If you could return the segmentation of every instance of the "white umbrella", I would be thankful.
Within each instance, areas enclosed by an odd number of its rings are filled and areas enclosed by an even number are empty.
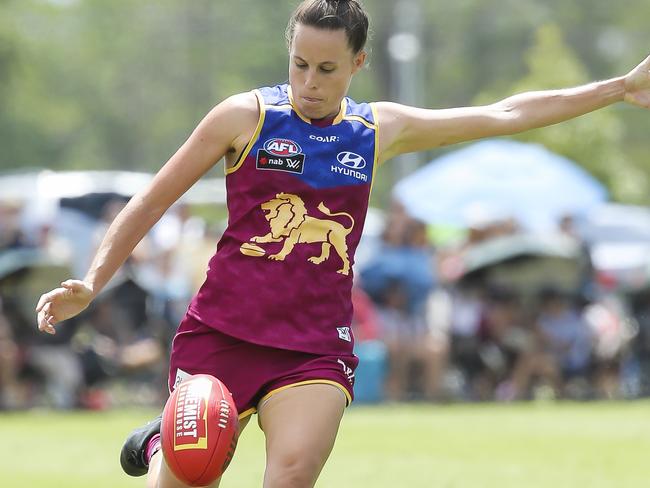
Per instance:
[[[394,195],[412,216],[430,223],[452,225],[462,227],[470,226],[478,221],[495,220],[512,217],[529,229],[550,229],[561,216],[579,214],[607,199],[607,191],[598,181],[570,160],[549,151],[540,145],[523,143],[506,140],[486,140],[447,154],[435,160],[398,182],[394,189]]]

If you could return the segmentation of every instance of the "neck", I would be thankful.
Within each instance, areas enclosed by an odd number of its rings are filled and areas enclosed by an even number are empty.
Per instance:
[[[338,114],[335,114],[335,115],[322,118],[318,119],[310,119],[312,124],[313,125],[319,127],[326,127],[331,125]]]

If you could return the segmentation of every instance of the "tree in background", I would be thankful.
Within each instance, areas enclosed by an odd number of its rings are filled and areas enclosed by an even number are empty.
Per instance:
[[[625,158],[623,151],[623,138],[625,127],[617,113],[612,110],[601,110],[566,123],[518,135],[517,139],[530,142],[536,142],[579,163],[608,186],[616,199],[628,201],[641,199],[648,191],[648,182],[641,171]],[[525,57],[528,68],[528,74],[508,88],[505,93],[516,93],[540,89],[582,85],[590,81],[591,77],[584,66],[564,41],[562,33],[556,24],[546,24],[537,30],[535,43],[529,50]],[[493,93],[484,93],[477,98],[476,103],[485,103],[500,97]]]
[[[0,170],[40,166],[55,169],[133,169],[155,171],[171,155],[210,107],[231,94],[286,79],[287,59],[283,37],[285,24],[296,0],[222,2],[213,0],[138,0],[0,0]],[[422,7],[423,39],[419,60],[424,74],[422,104],[435,108],[465,105],[476,99],[487,104],[516,90],[573,84],[625,72],[647,48],[646,20],[650,15],[648,0],[569,2],[562,0],[414,0]],[[614,196],[625,201],[650,202],[648,148],[644,117],[637,111],[616,106],[557,129],[544,129],[529,137],[581,163],[611,187]],[[373,19],[370,66],[355,79],[350,95],[359,100],[390,99],[391,79],[386,45],[395,23],[395,2],[364,0]],[[391,182],[385,173],[375,188],[372,200],[387,203]],[[530,34],[549,21],[559,26],[572,51],[568,50],[557,27],[542,27],[535,42]]]

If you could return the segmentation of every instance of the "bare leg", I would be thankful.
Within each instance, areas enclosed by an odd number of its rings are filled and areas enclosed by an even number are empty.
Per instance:
[[[165,462],[162,449],[153,455],[150,461],[148,474],[147,475],[147,488],[185,488],[189,486],[181,482],[175,477]],[[240,435],[250,419],[250,415],[240,421],[239,427]],[[220,483],[220,478],[210,485],[209,488],[218,488]]]
[[[344,393],[335,386],[327,384],[310,384],[291,388],[279,392],[271,397],[259,407],[259,419],[260,425],[265,434],[267,458],[263,488],[309,488],[313,487],[333,447],[346,402]]]

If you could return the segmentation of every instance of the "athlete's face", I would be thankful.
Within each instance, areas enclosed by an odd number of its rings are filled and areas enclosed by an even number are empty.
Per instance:
[[[339,112],[341,100],[346,96],[352,77],[364,64],[366,55],[364,51],[354,54],[349,46],[345,30],[328,30],[297,24],[295,29],[290,51],[289,81],[292,89],[294,102],[301,113],[312,119],[317,119],[334,116]]]

